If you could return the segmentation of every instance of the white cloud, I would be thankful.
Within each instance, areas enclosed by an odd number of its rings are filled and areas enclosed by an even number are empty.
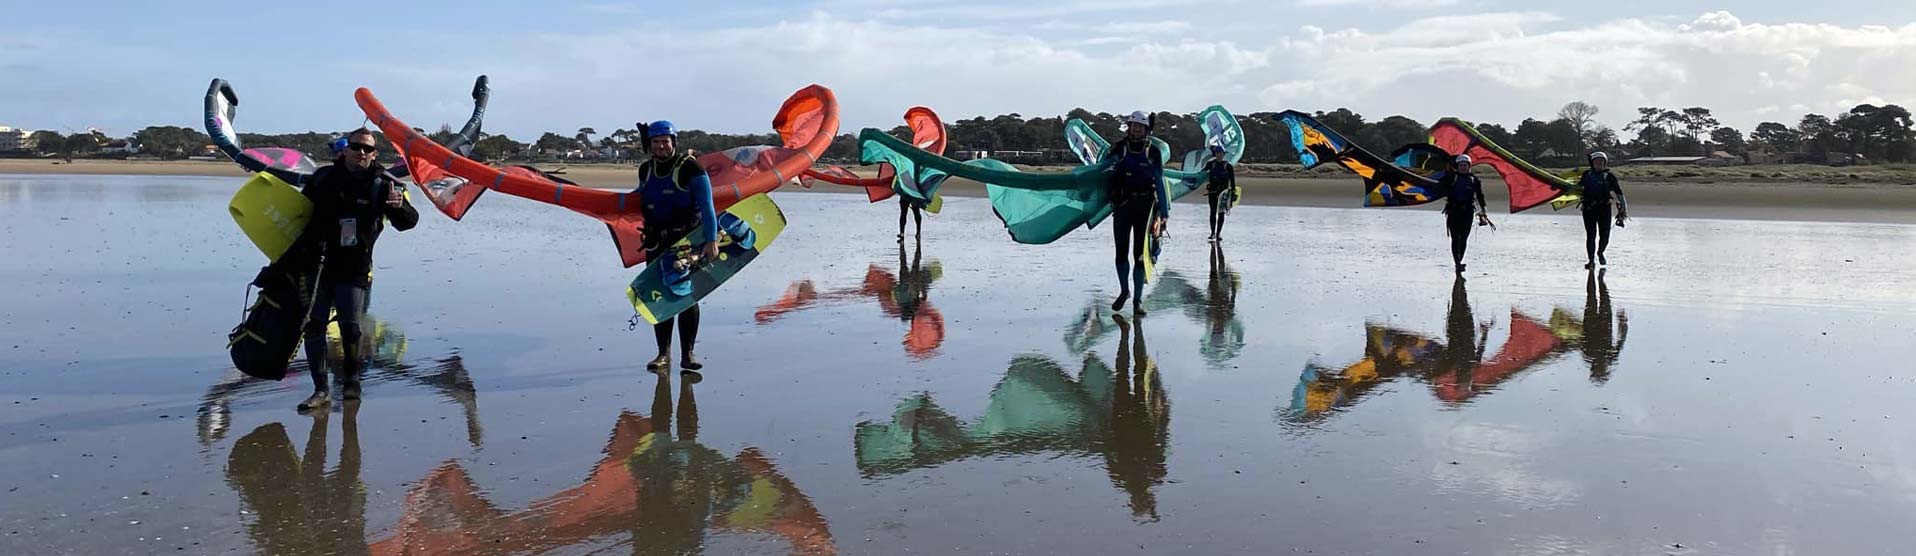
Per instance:
[[[846,133],[863,126],[891,127],[905,107],[925,103],[951,118],[1008,113],[1049,116],[1080,107],[1104,111],[1143,109],[1189,111],[1220,103],[1238,112],[1351,108],[1375,118],[1401,113],[1426,122],[1442,116],[1514,124],[1527,117],[1549,117],[1566,101],[1585,100],[1604,107],[1603,122],[1617,128],[1637,106],[1708,106],[1726,124],[1747,130],[1759,118],[1793,121],[1805,111],[1840,112],[1859,102],[1916,104],[1916,24],[1897,27],[1751,23],[1725,11],[1677,20],[1649,17],[1591,21],[1534,11],[1440,15],[1382,28],[1330,28],[1308,25],[1278,33],[1220,24],[1210,10],[1185,9],[1196,0],[1076,0],[1058,3],[842,0],[810,14],[737,27],[651,26],[614,31],[505,35],[481,43],[415,35],[393,48],[435,64],[399,64],[371,58],[338,65],[354,82],[371,84],[396,111],[421,125],[464,119],[458,92],[478,73],[492,74],[496,94],[489,127],[515,134],[582,125],[604,126],[661,116],[723,131],[764,131],[774,108],[788,93],[814,81],[832,87],[841,98]],[[1242,21],[1285,6],[1246,5],[1229,17]],[[1152,20],[1148,14],[1179,14],[1186,18]]]

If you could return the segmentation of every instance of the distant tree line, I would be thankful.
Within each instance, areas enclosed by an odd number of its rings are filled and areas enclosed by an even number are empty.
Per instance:
[[[1545,165],[1576,165],[1591,151],[1604,150],[1620,156],[1710,156],[1721,152],[1747,162],[1786,163],[1910,162],[1916,159],[1916,133],[1909,110],[1899,106],[1862,104],[1834,117],[1806,113],[1794,126],[1769,120],[1748,133],[1722,125],[1707,108],[1640,107],[1622,130],[1635,135],[1626,141],[1616,131],[1595,121],[1600,108],[1580,101],[1567,104],[1550,120],[1527,118],[1511,129],[1495,123],[1475,123],[1481,133],[1519,156]],[[1073,159],[1062,150],[1064,122],[1071,118],[1083,119],[1100,135],[1113,139],[1121,135],[1120,116],[1079,108],[1063,116],[1027,118],[1017,113],[948,121],[951,151],[1013,151],[1057,153],[1062,160]],[[528,144],[501,134],[486,134],[474,144],[474,156],[485,161],[551,162],[576,159],[626,161],[644,155],[639,130],[621,128],[605,135],[587,126],[569,135],[547,131]],[[1347,108],[1313,114],[1317,119],[1368,150],[1384,156],[1401,145],[1427,141],[1428,124],[1399,114],[1373,121]],[[1288,130],[1274,120],[1275,113],[1263,112],[1238,116],[1248,142],[1243,160],[1252,163],[1297,163]],[[151,126],[130,137],[142,155],[177,158],[205,154],[209,140],[203,132],[186,127]],[[67,135],[44,130],[30,135],[34,152],[46,156],[84,157],[97,153],[111,140],[97,131]],[[727,134],[683,129],[677,137],[680,148],[709,153],[741,146],[779,144],[775,134]],[[244,147],[291,147],[324,159],[329,154],[328,143],[340,133],[239,134]],[[1156,113],[1155,133],[1180,152],[1201,147],[1203,136],[1195,114]],[[855,134],[847,133],[837,136],[824,158],[848,162],[858,157]],[[444,144],[455,135],[449,125],[426,135]],[[909,129],[901,126],[889,130],[895,135],[908,136]]]

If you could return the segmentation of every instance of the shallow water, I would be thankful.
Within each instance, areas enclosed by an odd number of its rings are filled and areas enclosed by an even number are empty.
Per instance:
[[[1498,217],[1500,230],[1476,232],[1467,283],[1452,280],[1439,214],[1420,211],[1239,208],[1220,254],[1207,257],[1198,207],[1176,207],[1172,237],[1142,320],[1112,318],[1109,231],[1101,227],[1043,247],[1010,244],[982,199],[951,199],[920,247],[892,244],[897,209],[854,196],[792,193],[777,197],[793,224],[769,253],[704,305],[701,383],[645,372],[651,335],[629,329],[623,270],[602,226],[558,209],[493,193],[459,224],[429,213],[419,228],[381,241],[373,306],[375,352],[366,401],[308,417],[291,410],[310,386],[303,373],[279,382],[240,381],[221,351],[259,257],[223,211],[236,179],[0,175],[0,440],[0,554],[272,553],[277,554],[770,553],[1907,554],[1916,512],[1916,373],[1907,354],[1916,344],[1916,226],[1640,219],[1618,233],[1602,280],[1581,270],[1579,220],[1546,213]]]

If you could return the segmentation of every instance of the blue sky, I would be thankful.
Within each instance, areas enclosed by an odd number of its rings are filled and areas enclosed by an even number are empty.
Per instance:
[[[759,2],[407,2],[324,8],[305,3],[185,4],[133,2],[57,3],[0,0],[0,125],[61,129],[99,127],[121,135],[148,124],[198,125],[205,84],[215,75],[230,80],[241,94],[240,129],[265,132],[347,129],[362,122],[350,92],[368,86],[398,115],[421,128],[463,120],[471,78],[489,73],[495,91],[487,129],[525,140],[540,131],[627,127],[634,121],[668,117],[684,126],[734,132],[764,132],[779,101],[813,81],[835,89],[844,110],[844,131],[895,124],[905,108],[924,103],[950,119],[1005,113],[1052,116],[1080,105],[1098,111],[1192,110],[1219,103],[1239,112],[1352,108],[1375,119],[1399,113],[1427,122],[1446,115],[1512,124],[1526,117],[1546,118],[1567,101],[1586,100],[1603,107],[1602,122],[1619,127],[1638,105],[1712,106],[1724,122],[1747,130],[1758,120],[1794,121],[1805,112],[1835,112],[1861,102],[1916,103],[1916,1],[1699,3],[1685,0],[1549,3],[1490,0],[1055,0],[1047,2],[988,0]]]

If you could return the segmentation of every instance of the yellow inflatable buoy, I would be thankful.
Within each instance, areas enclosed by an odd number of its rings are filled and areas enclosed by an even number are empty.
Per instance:
[[[242,185],[229,202],[229,213],[237,224],[258,249],[272,261],[277,260],[303,232],[313,212],[312,203],[298,189],[269,173],[259,172]]]

